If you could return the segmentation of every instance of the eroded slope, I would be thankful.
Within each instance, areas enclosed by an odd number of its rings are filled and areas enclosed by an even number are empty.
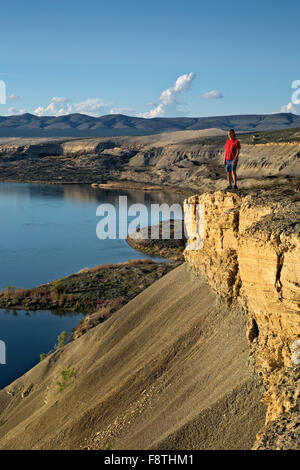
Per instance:
[[[52,355],[5,389],[0,391],[0,448],[5,449],[44,449],[99,448],[107,440],[111,440],[115,449],[161,448],[166,449],[251,448],[257,432],[264,423],[265,407],[260,402],[262,390],[248,365],[249,348],[244,334],[247,318],[241,309],[228,309],[201,276],[194,278],[187,266],[183,264],[155,283],[107,320],[78,339]],[[75,380],[62,392],[58,392],[57,382],[62,370],[69,370],[75,367]]]

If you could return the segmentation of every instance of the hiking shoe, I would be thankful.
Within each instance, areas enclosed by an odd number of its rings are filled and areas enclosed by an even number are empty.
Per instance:
[[[229,187],[228,185],[226,189],[228,190],[233,188],[232,187],[231,184]]]
[[[235,186],[234,184],[234,189],[238,189],[236,184]]]

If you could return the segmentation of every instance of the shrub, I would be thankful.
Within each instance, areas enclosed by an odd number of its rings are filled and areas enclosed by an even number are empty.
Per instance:
[[[106,440],[107,441],[103,441],[100,446],[100,450],[111,450],[112,448],[112,441]]]
[[[15,290],[15,287],[13,286],[6,286],[5,288],[5,292],[6,296],[9,296],[13,294]]]
[[[40,362],[45,359],[48,355],[47,353],[41,353],[40,356]]]
[[[58,381],[57,383],[59,392],[62,392],[66,387],[69,383],[70,379],[75,376],[75,371],[74,366],[72,369],[66,370],[61,371],[61,373],[62,381]]]
[[[55,293],[60,294],[64,293],[65,289],[64,282],[61,280],[57,280],[52,283],[51,290],[57,292]]]
[[[64,346],[66,342],[67,337],[67,333],[66,331],[62,331],[58,336],[57,339],[58,341],[57,348],[60,348]]]

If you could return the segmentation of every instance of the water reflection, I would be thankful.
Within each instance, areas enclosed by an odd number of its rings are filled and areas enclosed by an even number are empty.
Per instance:
[[[119,200],[119,196],[123,195],[128,197],[128,204],[141,203],[148,206],[151,204],[158,203],[160,204],[166,202],[169,204],[178,203],[182,204],[184,196],[171,192],[155,191],[151,192],[131,189],[108,189],[92,188],[89,186],[80,187],[79,185],[73,186],[65,186],[64,194],[66,198],[83,202],[85,201],[90,202],[94,201],[99,202],[109,202],[117,205]]]
[[[47,353],[52,350],[57,342],[57,337],[62,331],[66,331],[68,336],[70,336],[72,329],[76,327],[82,317],[81,314],[72,312],[46,311],[28,311],[20,310],[16,312],[15,310],[9,311],[0,309],[0,340],[4,342],[5,346],[5,364],[0,364],[0,389],[7,385],[38,363],[42,353]]]
[[[4,315],[10,315],[16,317],[20,315],[24,315],[28,317],[33,317],[37,315],[40,315],[41,311],[42,310],[27,310],[23,311],[14,309],[0,309],[0,312]],[[48,312],[55,316],[64,317],[76,317],[78,318],[79,313],[77,312],[61,310],[57,309],[58,310],[49,310]]]
[[[92,202],[108,202],[118,204],[119,195],[127,195],[129,204],[140,203],[147,205],[154,203],[167,203],[169,204],[178,203],[182,204],[184,196],[170,191],[144,191],[132,189],[109,189],[93,188],[89,185],[68,184],[64,185],[48,184],[50,185],[38,184],[33,184],[11,183],[0,182],[0,197],[3,195],[12,197],[23,200],[25,198],[66,199],[74,201],[91,203]]]
[[[156,191],[152,193],[135,190],[113,190],[95,189],[88,185],[52,185],[9,183],[0,183],[0,218],[1,222],[0,241],[0,289],[10,286],[27,288],[39,285],[78,271],[83,268],[105,263],[120,262],[135,258],[147,258],[145,254],[137,252],[127,245],[126,240],[99,240],[96,236],[96,227],[99,220],[96,216],[96,208],[101,203],[109,203],[118,208],[120,194],[128,197],[128,206],[135,203],[141,203],[148,207],[154,203],[181,203],[183,198],[177,194],[160,191]],[[0,310],[0,339],[7,344],[7,365],[0,365],[0,389],[38,363],[40,353],[46,353],[53,348],[59,333],[64,330],[69,332],[79,323],[80,315],[74,312],[46,311]]]
[[[161,204],[165,202],[171,205],[182,201],[183,197],[173,193],[160,191],[146,192],[135,190],[95,189],[88,185],[53,185],[10,183],[0,183],[0,218],[1,222],[0,243],[0,289],[10,286],[27,288],[42,284],[78,271],[83,268],[90,267],[103,263],[126,261],[135,258],[146,258],[143,253],[137,252],[127,245],[123,239],[109,240],[99,240],[96,235],[96,228],[100,218],[96,216],[97,206],[101,203],[109,203],[114,205],[118,215],[119,195],[127,196],[127,206],[140,202],[149,208],[152,203]]]

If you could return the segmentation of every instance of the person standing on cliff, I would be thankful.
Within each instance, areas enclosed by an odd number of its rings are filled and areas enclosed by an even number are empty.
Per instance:
[[[224,163],[226,170],[228,182],[228,186],[227,189],[232,189],[232,181],[234,185],[234,189],[237,189],[237,178],[236,171],[238,160],[240,149],[241,148],[239,140],[237,140],[236,135],[234,129],[230,129],[228,132],[228,139],[225,144],[225,148]]]

